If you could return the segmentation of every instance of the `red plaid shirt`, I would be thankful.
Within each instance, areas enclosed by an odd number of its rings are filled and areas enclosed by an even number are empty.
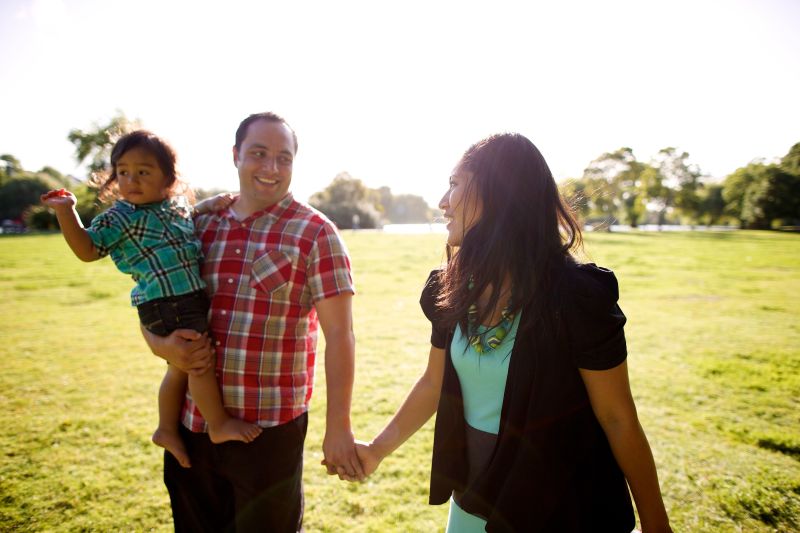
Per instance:
[[[268,427],[288,422],[307,411],[312,392],[318,323],[314,302],[341,294],[354,292],[347,250],[333,224],[319,212],[294,200],[290,193],[278,203],[241,221],[237,220],[229,209],[197,217],[195,221],[204,256],[202,274],[211,296],[210,327],[217,354],[216,372],[225,407],[232,416]],[[184,425],[193,431],[207,431],[205,422],[188,392],[182,415]]]

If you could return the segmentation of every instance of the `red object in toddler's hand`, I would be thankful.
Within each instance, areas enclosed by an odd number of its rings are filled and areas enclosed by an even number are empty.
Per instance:
[[[62,188],[57,190],[52,190],[45,194],[44,199],[47,199],[55,197],[65,197],[70,196],[70,193],[66,189]]]

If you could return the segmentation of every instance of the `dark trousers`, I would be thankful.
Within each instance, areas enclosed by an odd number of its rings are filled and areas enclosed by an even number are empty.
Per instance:
[[[193,329],[201,333],[208,330],[208,321],[207,317],[210,304],[209,298],[203,290],[187,294],[160,298],[139,304],[137,308],[141,323],[149,331],[160,336],[166,336],[177,329]]]
[[[280,533],[301,531],[303,511],[302,470],[304,440],[307,429],[307,413],[290,422],[266,429],[252,443],[232,442],[212,444],[207,434],[191,432],[181,425],[180,430],[191,461],[191,468],[183,469],[169,452],[164,453],[164,481],[170,495],[175,532],[275,532]]]

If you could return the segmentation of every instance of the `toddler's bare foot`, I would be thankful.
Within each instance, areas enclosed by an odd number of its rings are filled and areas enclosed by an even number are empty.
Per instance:
[[[152,437],[152,442],[168,451],[172,454],[182,467],[187,468],[191,468],[189,457],[183,442],[176,428],[173,430],[159,427],[154,433]]]
[[[226,419],[223,423],[213,426],[209,424],[209,437],[213,443],[220,443],[228,441],[242,441],[248,443],[253,441],[263,431],[259,426],[239,419],[230,417]]]

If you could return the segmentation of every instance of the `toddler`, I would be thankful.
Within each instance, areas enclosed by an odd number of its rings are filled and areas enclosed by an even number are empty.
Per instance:
[[[110,175],[101,186],[100,194],[118,198],[111,208],[94,218],[89,228],[84,228],[75,209],[76,197],[62,188],[42,195],[42,203],[54,209],[66,242],[80,260],[90,262],[110,254],[119,271],[131,275],[136,284],[131,293],[132,304],[136,306],[142,325],[154,334],[166,336],[176,329],[193,329],[201,333],[206,333],[209,302],[199,268],[201,258],[200,243],[195,237],[192,214],[223,209],[233,200],[230,195],[222,194],[198,203],[193,210],[186,197],[176,194],[180,182],[177,178],[175,153],[168,143],[148,131],[140,130],[125,135],[112,147]],[[209,438],[216,443],[235,440],[250,442],[262,432],[259,426],[229,416],[224,409],[213,366],[202,374],[188,376],[188,389],[208,424]],[[171,452],[182,466],[190,467],[190,460],[178,431],[179,418],[187,384],[187,374],[170,365],[159,389],[159,425],[152,438],[153,442]]]

